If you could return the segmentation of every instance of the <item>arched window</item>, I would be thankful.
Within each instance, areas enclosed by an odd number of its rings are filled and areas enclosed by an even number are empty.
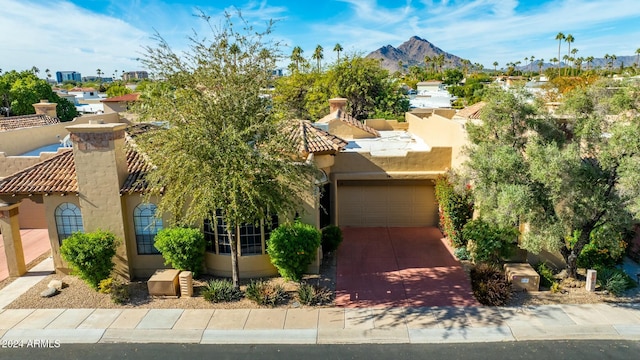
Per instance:
[[[69,203],[61,203],[55,210],[55,219],[59,242],[61,245],[63,240],[69,237],[74,232],[84,232],[81,211],[75,204]]]
[[[242,224],[236,228],[235,234],[239,245],[240,256],[262,255],[266,253],[265,246],[272,230],[278,227],[278,216],[272,216],[267,219],[260,221],[259,224]],[[206,244],[206,249],[208,252],[215,253],[222,255],[229,255],[231,252],[230,240],[227,231],[227,224],[223,221],[220,210],[216,210],[215,223],[212,224],[209,220],[204,220],[204,232]]]
[[[158,231],[163,228],[162,218],[156,217],[156,205],[148,203],[144,203],[134,207],[134,224],[137,249],[138,254],[159,254],[159,252],[154,245],[154,239]]]

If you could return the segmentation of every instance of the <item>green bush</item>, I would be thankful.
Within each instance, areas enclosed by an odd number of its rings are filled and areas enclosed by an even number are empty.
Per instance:
[[[179,270],[187,270],[193,272],[194,277],[201,273],[205,254],[205,240],[203,234],[197,229],[176,227],[163,229],[158,232],[156,236],[154,245],[160,252],[165,260],[165,265],[170,265]]]
[[[504,228],[493,225],[480,219],[469,221],[463,229],[464,238],[468,240],[467,248],[473,262],[478,263],[498,263],[500,259],[509,256],[513,248],[513,243],[516,241],[518,232],[515,228]]]
[[[316,257],[317,250],[320,245],[321,239],[321,232],[311,225],[296,222],[292,224],[282,224],[271,233],[267,248],[271,262],[278,270],[281,276],[287,279],[295,281],[300,281],[308,267]]]
[[[597,268],[597,284],[603,289],[608,291],[615,296],[620,296],[627,290],[637,287],[636,282],[627,274],[623,270],[616,268]]]
[[[454,253],[455,257],[460,260],[468,260],[470,259],[470,255],[469,252],[466,247],[455,248]]]
[[[331,291],[324,287],[317,286],[304,283],[301,283],[297,291],[299,300],[301,304],[306,305],[323,305],[331,303],[333,297]]]
[[[505,276],[499,268],[493,265],[487,264],[479,264],[471,270],[470,275],[472,283],[472,287],[474,295],[481,304],[491,306],[502,306],[507,305],[512,295],[511,284],[507,281]]]
[[[275,285],[275,286],[263,281],[254,281],[252,280],[246,289],[245,296],[259,305],[274,306],[284,302],[287,300],[287,293],[281,285]]]
[[[540,276],[540,285],[544,287],[551,288],[556,282],[553,272],[545,262],[541,262],[537,264],[536,269],[537,272]]]
[[[243,295],[242,291],[234,287],[232,282],[228,280],[224,279],[215,279],[210,281],[202,292],[204,299],[215,303],[222,302],[226,302],[237,301],[241,299]]]
[[[117,242],[115,236],[111,233],[99,230],[91,233],[86,233],[76,232],[64,240],[60,248],[61,255],[64,260],[69,263],[72,270],[82,279],[94,289],[97,290],[100,281],[109,277],[114,267],[113,257],[116,253]]]
[[[614,267],[619,260],[611,256],[611,254],[607,248],[600,248],[592,242],[584,246],[577,260],[577,266],[581,268],[592,269],[597,267],[606,268]]]
[[[449,175],[439,177],[436,181],[435,193],[440,209],[440,226],[444,234],[455,248],[466,247],[466,240],[462,231],[465,224],[472,218],[473,212],[472,192],[468,186],[463,190],[456,190],[450,180]]]
[[[322,248],[323,252],[334,252],[339,246],[343,240],[342,230],[338,226],[330,225],[322,229],[322,236],[321,240]]]

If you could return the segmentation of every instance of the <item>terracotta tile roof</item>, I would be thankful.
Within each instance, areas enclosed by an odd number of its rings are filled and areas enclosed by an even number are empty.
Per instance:
[[[0,195],[17,195],[63,193],[78,193],[76,174],[72,149],[62,150],[57,155],[0,180]],[[145,161],[144,156],[134,149],[127,149],[126,156],[128,175],[119,193],[141,192],[146,189],[145,175],[148,171],[150,165]],[[134,137],[142,132],[160,127],[150,124],[134,124],[127,129],[127,133],[130,138]]]
[[[42,114],[32,114],[28,115],[5,117],[0,117],[0,131],[3,131],[16,129],[33,127],[44,126],[58,123],[60,122],[58,118]]]
[[[362,122],[353,117],[349,114],[341,110],[338,110],[334,112],[317,121],[319,123],[327,123],[333,119],[337,119],[345,123],[350,126],[357,128],[373,135],[379,138],[380,135],[378,131],[366,125]]]
[[[486,103],[482,101],[475,104],[460,110],[456,114],[457,117],[462,117],[466,119],[480,119],[480,114],[481,110],[485,107]]]
[[[101,100],[101,102],[130,102],[137,101],[140,95],[139,93],[129,93],[131,94],[127,94],[119,96],[112,97]]]
[[[293,130],[290,134],[290,138],[294,141],[298,143],[298,150],[302,153],[306,154],[311,153],[319,154],[324,153],[334,153],[338,152],[346,146],[348,142],[340,138],[314,126],[309,120],[296,120],[293,126]]]
[[[6,195],[10,195],[14,194],[19,195],[36,194],[57,193],[78,193],[73,155],[73,151],[70,149],[64,151],[53,157],[36,164],[23,170],[0,181],[0,194]]]

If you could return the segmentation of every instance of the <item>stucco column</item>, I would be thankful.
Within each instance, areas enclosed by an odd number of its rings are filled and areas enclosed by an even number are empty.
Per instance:
[[[130,273],[126,243],[126,232],[124,224],[124,211],[120,192],[120,188],[128,174],[124,139],[126,124],[117,123],[111,124],[93,124],[76,125],[65,127],[70,132],[73,144],[74,162],[79,194],[79,202],[82,213],[84,230],[88,232],[99,230],[111,231],[120,241],[114,261],[115,265],[115,272],[126,279],[130,278]]]
[[[18,208],[21,203],[9,204],[0,203],[0,230],[2,234],[9,274],[12,277],[17,277],[27,273],[20,233],[20,228],[18,220]]]

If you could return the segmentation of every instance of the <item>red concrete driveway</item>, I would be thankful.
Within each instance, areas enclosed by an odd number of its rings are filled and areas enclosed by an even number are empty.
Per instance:
[[[20,230],[24,255],[26,264],[28,264],[46,252],[51,250],[51,246],[47,229],[24,229]],[[0,281],[9,277],[7,263],[2,235],[0,233]]]
[[[343,228],[344,240],[338,251],[336,294],[336,305],[347,307],[409,306],[413,307],[430,306],[476,306],[480,304],[473,297],[469,278],[459,263],[445,246],[443,236],[437,228],[348,228]]]

